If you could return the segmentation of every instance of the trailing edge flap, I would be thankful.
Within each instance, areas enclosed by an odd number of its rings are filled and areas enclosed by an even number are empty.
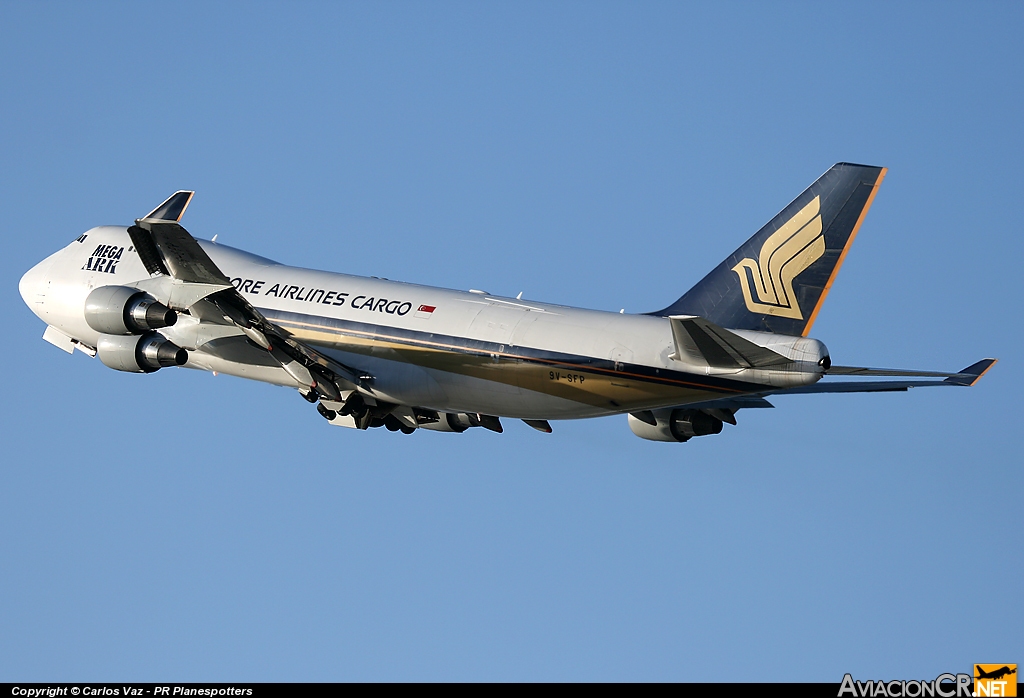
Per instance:
[[[706,365],[717,368],[774,368],[791,363],[790,359],[764,347],[755,344],[737,335],[702,318],[694,316],[669,316],[669,320],[671,324],[675,347],[675,351],[669,358],[683,362]]]
[[[170,276],[181,282],[230,286],[230,280],[224,275],[191,235],[178,222],[157,222],[140,218],[128,231],[133,243],[147,269],[151,274],[159,272]]]

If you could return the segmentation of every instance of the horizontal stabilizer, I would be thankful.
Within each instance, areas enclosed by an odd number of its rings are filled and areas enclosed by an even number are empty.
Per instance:
[[[957,373],[895,369],[883,369],[860,367],[837,366],[833,365],[825,373],[830,376],[851,376],[874,377],[935,377],[947,378],[961,375]]]
[[[790,359],[773,351],[755,344],[702,318],[693,316],[673,316],[669,318],[671,324],[676,351],[670,357],[674,360],[719,368],[759,368],[776,367],[790,363]]]
[[[984,359],[956,373],[895,369],[884,369],[842,366],[831,366],[826,373],[830,376],[888,377],[946,378],[943,382],[959,385],[972,385],[996,363],[997,359]]]
[[[881,375],[916,377],[930,376],[935,377],[949,376],[942,380],[872,381],[821,381],[813,385],[778,390],[763,394],[798,394],[905,391],[911,388],[937,386],[972,386],[998,361],[994,359],[984,359],[954,374],[890,370],[886,369],[861,369],[867,373],[849,373],[844,375]],[[833,375],[833,368],[829,370],[829,375]]]
[[[148,220],[170,222],[180,222],[182,217],[194,194],[194,191],[178,191],[161,204],[155,209],[144,217],[143,220]]]
[[[911,388],[944,385],[944,381],[846,381],[844,382],[820,382],[813,385],[803,386],[778,390],[771,393],[775,395],[784,394],[852,393],[905,391]]]

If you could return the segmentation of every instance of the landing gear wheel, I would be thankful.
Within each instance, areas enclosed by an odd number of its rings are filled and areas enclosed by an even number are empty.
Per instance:
[[[329,421],[334,420],[337,416],[336,412],[325,407],[322,403],[317,403],[317,410],[323,417]]]

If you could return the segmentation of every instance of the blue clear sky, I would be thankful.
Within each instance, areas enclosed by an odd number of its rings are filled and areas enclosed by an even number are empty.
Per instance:
[[[363,679],[840,680],[845,671],[861,678],[929,678],[979,662],[1022,662],[1021,377],[1022,4],[1016,3],[516,3],[311,4],[4,3],[0,8],[1,304],[7,337],[0,426],[0,680],[330,680]],[[94,224],[128,224],[180,187],[198,190],[184,222],[190,231],[288,263],[611,310],[649,311],[673,301],[837,160],[887,166],[891,169],[814,329],[838,363],[952,370],[989,355],[1003,360],[977,387],[891,395],[779,397],[776,409],[740,412],[739,426],[681,445],[644,442],[619,418],[556,424],[550,437],[509,422],[505,434],[363,433],[330,427],[295,392],[221,376],[169,369],[150,376],[119,374],[80,354],[68,356],[39,339],[45,326],[21,303],[16,283],[26,269]]]

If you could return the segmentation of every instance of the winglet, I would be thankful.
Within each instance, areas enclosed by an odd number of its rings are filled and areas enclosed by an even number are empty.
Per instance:
[[[195,192],[182,190],[176,192],[170,197],[151,212],[145,216],[142,220],[152,220],[170,222],[179,222],[181,219]]]
[[[988,371],[997,363],[998,359],[987,358],[975,363],[959,372],[957,375],[947,378],[943,382],[957,385],[961,385],[970,387],[976,384],[984,374]]]

